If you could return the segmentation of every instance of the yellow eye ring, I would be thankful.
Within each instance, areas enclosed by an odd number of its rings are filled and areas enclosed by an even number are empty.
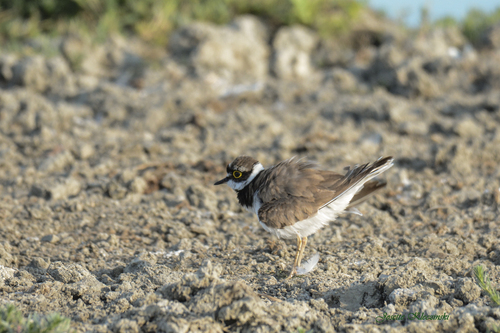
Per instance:
[[[237,179],[242,177],[242,173],[239,171],[233,171],[233,177]]]

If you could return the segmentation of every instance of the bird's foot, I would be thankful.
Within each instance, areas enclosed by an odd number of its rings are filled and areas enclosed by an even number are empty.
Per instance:
[[[296,272],[296,267],[294,266],[290,272],[287,278],[285,279],[288,280],[290,279],[296,274],[297,270]]]

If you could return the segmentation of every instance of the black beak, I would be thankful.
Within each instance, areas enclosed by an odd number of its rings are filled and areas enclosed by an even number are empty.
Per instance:
[[[214,184],[214,185],[218,185],[223,184],[229,181],[229,177],[227,177],[223,179],[218,181],[215,183]]]

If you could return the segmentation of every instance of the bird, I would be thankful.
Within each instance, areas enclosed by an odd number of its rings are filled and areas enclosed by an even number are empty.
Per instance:
[[[297,251],[292,269],[287,279],[291,278],[296,274],[301,262],[308,237],[317,232],[331,221],[335,220],[340,213],[349,212],[360,213],[354,206],[363,202],[372,194],[386,185],[385,181],[374,179],[380,174],[392,167],[394,160],[392,156],[382,157],[375,162],[344,168],[345,174],[320,169],[319,165],[310,161],[293,157],[265,169],[260,162],[249,156],[239,156],[226,166],[226,177],[218,181],[214,185],[226,184],[236,192],[239,204],[249,211],[256,214],[260,224],[264,229],[280,239],[297,239]]]

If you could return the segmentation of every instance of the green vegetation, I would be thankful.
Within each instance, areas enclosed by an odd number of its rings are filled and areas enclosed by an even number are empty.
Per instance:
[[[500,333],[500,326],[494,325],[490,325],[492,326],[487,328],[487,333],[492,333],[492,332],[496,333]]]
[[[306,25],[316,30],[325,37],[341,34],[349,30],[359,18],[361,13],[367,6],[368,0],[194,0],[190,1],[174,0],[0,0],[0,42],[15,41],[46,35],[52,36],[70,33],[82,36],[92,36],[93,41],[104,41],[110,34],[117,33],[138,36],[146,41],[165,46],[172,31],[184,24],[194,21],[206,21],[224,25],[239,14],[256,14],[275,27],[298,23]],[[489,14],[476,9],[471,10],[462,22],[458,22],[452,18],[445,17],[435,22],[434,26],[458,26],[464,34],[473,44],[477,44],[485,30],[490,26],[500,21],[500,8]],[[428,13],[424,7],[423,14]]]
[[[111,33],[124,33],[137,35],[145,40],[162,45],[167,42],[169,34],[180,25],[193,21],[206,21],[222,24],[229,22],[235,16],[248,13],[258,15],[275,26],[299,23],[307,25],[317,30],[324,35],[332,35],[347,30],[366,4],[361,0],[195,0],[191,1],[173,0],[0,0],[0,40],[14,40],[34,37],[43,34],[53,35],[71,33],[96,35],[98,39],[104,39]]]
[[[481,288],[482,289],[486,292],[487,292],[495,306],[500,306],[500,294],[493,286],[489,278],[486,274],[482,265],[479,265],[474,267],[474,273],[476,280],[476,281]]]
[[[458,22],[454,19],[450,17],[445,17],[435,22],[435,25],[447,27],[448,26],[458,26],[467,39],[473,44],[477,45],[480,41],[482,36],[488,28],[497,23],[500,23],[500,7],[494,11],[490,13],[486,13],[482,11],[477,9],[473,9],[468,12],[466,16],[462,22]]]
[[[308,330],[307,332],[304,328],[300,327],[298,328],[297,329],[297,333],[310,333],[314,331],[312,330]]]
[[[36,314],[28,316],[28,318],[24,318],[23,314],[12,304],[8,304],[0,307],[0,333],[57,333],[70,332],[70,319],[62,316],[56,313],[44,316]]]
[[[471,10],[467,15],[462,24],[462,29],[464,34],[470,41],[474,43],[478,41],[483,33],[492,25],[496,23],[500,22],[500,7],[494,11],[492,13],[488,14],[476,9]]]

